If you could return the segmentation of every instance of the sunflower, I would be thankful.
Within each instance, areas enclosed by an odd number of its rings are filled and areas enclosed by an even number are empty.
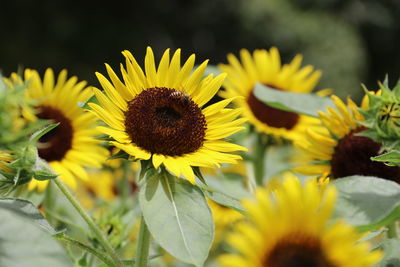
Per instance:
[[[369,138],[358,135],[367,128],[359,125],[364,119],[357,106],[348,96],[347,101],[347,105],[336,96],[331,96],[337,110],[331,108],[327,108],[327,113],[319,112],[320,119],[325,127],[320,130],[313,129],[309,129],[306,134],[307,138],[299,142],[295,142],[295,145],[300,148],[303,154],[299,155],[302,165],[294,170],[304,174],[328,176],[334,178],[340,178],[353,175],[375,176],[395,181],[400,183],[400,168],[388,166],[381,162],[371,161],[371,157],[379,155],[381,144],[376,142]],[[368,108],[368,103],[363,101],[362,109]]]
[[[126,59],[126,67],[120,66],[124,83],[119,79],[110,66],[106,64],[106,68],[111,81],[107,80],[102,74],[96,73],[100,83],[104,89],[105,93],[95,88],[94,92],[100,104],[89,103],[93,113],[106,123],[108,127],[99,126],[99,130],[113,138],[112,144],[128,153],[136,159],[147,160],[151,159],[155,169],[163,164],[169,171],[178,177],[182,175],[191,182],[195,182],[194,173],[191,167],[209,167],[218,166],[222,163],[236,163],[240,156],[228,153],[245,149],[241,146],[227,142],[223,139],[242,129],[241,125],[245,120],[236,118],[240,115],[241,109],[231,109],[226,107],[233,99],[224,100],[204,108],[203,107],[218,91],[226,75],[221,74],[214,78],[212,74],[202,78],[208,61],[203,62],[199,67],[192,72],[195,56],[191,55],[181,68],[180,62],[181,52],[178,48],[170,60],[169,48],[165,51],[157,68],[155,63],[152,49],[148,47],[145,59],[145,73],[140,67],[133,56],[128,50],[122,52]]]
[[[311,92],[319,80],[321,73],[319,70],[314,71],[314,68],[310,65],[300,68],[302,56],[297,54],[290,64],[281,65],[281,61],[278,49],[273,46],[269,51],[262,49],[254,51],[252,56],[248,50],[244,49],[240,50],[240,55],[241,63],[232,53],[227,56],[229,64],[220,64],[219,68],[228,74],[228,77],[224,84],[226,91],[221,91],[220,95],[225,98],[229,98],[237,96],[243,96],[243,98],[235,98],[236,105],[244,108],[243,116],[247,118],[252,125],[254,125],[259,132],[269,134],[276,137],[281,137],[290,140],[295,140],[302,137],[305,129],[316,124],[319,121],[311,117],[277,109],[269,106],[265,104],[256,98],[253,92],[256,83],[260,83],[277,90],[300,93],[307,93]]]
[[[279,267],[296,266],[319,267],[363,267],[372,266],[378,262],[382,256],[380,251],[371,251],[368,243],[359,241],[360,236],[353,227],[341,221],[327,221],[331,218],[336,198],[336,189],[332,186],[328,186],[322,191],[314,180],[309,180],[302,186],[298,179],[285,179],[279,188],[272,193],[266,188],[260,188],[256,190],[256,200],[247,200],[243,203],[248,212],[248,221],[237,224],[233,232],[228,238],[228,242],[238,253],[222,255],[219,259],[222,266],[229,267]]]
[[[35,100],[35,114],[30,114],[31,117],[53,121],[60,124],[53,130],[40,138],[38,146],[38,153],[41,158],[47,161],[54,172],[60,175],[60,179],[67,184],[70,188],[75,189],[77,184],[76,177],[85,180],[89,178],[84,166],[100,168],[102,163],[108,157],[108,151],[104,148],[100,146],[100,142],[93,137],[100,133],[95,129],[96,123],[96,117],[84,110],[78,105],[85,102],[91,97],[92,93],[86,86],[86,82],[83,81],[79,82],[75,76],[68,79],[66,70],[61,71],[56,80],[52,69],[47,69],[42,82],[37,70],[26,69],[24,73],[24,81],[27,85],[26,92],[27,99]],[[32,180],[28,185],[29,190],[37,189],[42,192],[48,185],[48,181],[44,181]],[[12,73],[9,83],[18,83],[23,79]]]

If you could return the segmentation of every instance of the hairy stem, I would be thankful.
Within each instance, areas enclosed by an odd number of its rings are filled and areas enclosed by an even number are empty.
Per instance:
[[[68,200],[80,215],[86,222],[89,226],[92,231],[96,236],[99,242],[103,247],[112,259],[114,263],[113,266],[120,267],[124,266],[121,260],[101,230],[94,222],[92,219],[86,212],[77,200],[71,193],[68,189],[61,181],[59,178],[55,178],[53,181]]]

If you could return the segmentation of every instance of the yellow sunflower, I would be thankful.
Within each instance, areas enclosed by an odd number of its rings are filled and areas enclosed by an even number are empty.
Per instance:
[[[45,135],[39,140],[38,149],[39,156],[48,162],[50,166],[70,188],[75,189],[77,184],[76,177],[84,180],[88,180],[88,175],[84,167],[94,167],[99,168],[106,159],[108,155],[108,151],[104,148],[100,146],[100,142],[93,138],[100,133],[95,128],[97,119],[93,114],[84,111],[79,105],[85,102],[91,97],[92,93],[90,89],[85,88],[86,84],[84,81],[79,82],[76,76],[67,79],[67,70],[61,71],[56,80],[52,69],[47,69],[42,82],[37,70],[26,69],[24,73],[24,79],[20,78],[17,74],[12,74],[8,83],[18,83],[23,80],[27,84],[26,95],[28,99],[35,100],[35,114],[30,114],[30,117],[49,120],[60,123],[55,129]],[[28,185],[28,189],[32,190],[36,188],[40,191],[44,190],[48,184],[48,181],[44,181],[32,180]]]
[[[219,166],[220,163],[236,163],[240,156],[229,153],[245,149],[241,146],[227,142],[224,138],[242,129],[243,119],[236,119],[242,110],[225,108],[234,99],[228,99],[203,108],[203,107],[218,91],[226,75],[222,74],[215,77],[211,74],[203,79],[203,75],[208,61],[203,62],[199,67],[192,72],[196,56],[191,55],[181,68],[180,59],[181,52],[178,48],[170,60],[169,48],[165,51],[157,68],[152,49],[147,48],[144,65],[144,73],[133,56],[129,51],[123,51],[126,61],[126,67],[120,66],[124,83],[119,79],[110,66],[105,65],[111,82],[98,72],[96,74],[105,93],[95,88],[94,92],[101,105],[90,103],[93,113],[106,123],[109,127],[99,127],[99,130],[113,138],[112,144],[138,159],[147,160],[151,159],[155,169],[163,164],[169,171],[178,177],[182,175],[191,182],[196,182],[191,166],[206,167]]]
[[[321,72],[308,65],[300,69],[302,58],[301,54],[296,56],[291,63],[282,65],[278,49],[273,46],[269,51],[262,49],[254,51],[252,56],[248,50],[244,49],[240,50],[240,60],[232,54],[227,55],[228,64],[220,64],[219,68],[228,74],[228,76],[224,84],[226,90],[221,92],[220,95],[225,98],[231,98],[237,96],[243,96],[243,98],[236,98],[234,102],[238,106],[244,108],[243,116],[248,119],[251,124],[255,126],[258,131],[263,133],[270,134],[276,137],[282,137],[291,140],[295,140],[303,136],[304,130],[319,122],[315,118],[281,110],[268,106],[256,98],[253,92],[256,83],[261,83],[271,88],[284,91],[300,93],[308,93],[312,91],[320,79]]]
[[[306,138],[300,142],[295,142],[295,145],[300,148],[303,153],[299,155],[301,165],[294,170],[304,174],[329,176],[333,178],[338,178],[355,175],[375,176],[395,181],[400,183],[400,168],[388,166],[381,162],[371,161],[371,157],[379,155],[381,146],[382,145],[367,137],[359,136],[366,128],[357,123],[364,120],[364,118],[358,109],[357,105],[349,98],[347,98],[347,105],[336,96],[331,96],[336,108],[327,108],[327,113],[319,112],[319,116],[325,128],[319,129],[309,129],[306,134]],[[363,109],[368,108],[368,103],[363,101]]]
[[[360,236],[354,228],[341,221],[328,222],[332,215],[336,197],[335,187],[329,186],[321,190],[314,180],[309,180],[302,186],[298,179],[287,179],[272,194],[268,188],[260,188],[256,190],[256,200],[247,200],[243,203],[248,212],[248,221],[237,224],[234,231],[228,238],[228,242],[238,253],[222,255],[219,259],[222,266],[229,267],[279,267],[296,266],[319,267],[364,267],[373,266],[383,257],[380,251],[371,251],[368,243],[359,241]]]

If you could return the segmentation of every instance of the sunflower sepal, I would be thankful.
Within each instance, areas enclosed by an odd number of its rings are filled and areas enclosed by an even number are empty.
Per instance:
[[[201,169],[199,167],[195,166],[193,167],[192,168],[192,169],[195,175],[203,184],[207,186],[207,183],[202,173],[201,174]]]
[[[59,176],[53,172],[47,163],[47,162],[38,157],[35,163],[32,173],[33,178],[37,180],[42,181],[53,179],[54,179]]]
[[[84,104],[83,102],[81,106],[83,109],[90,110],[91,110],[90,106],[88,105],[91,103],[99,104],[99,102],[96,96],[94,95],[92,95]]]
[[[156,175],[157,171],[152,165],[151,161],[149,160],[140,160],[140,164],[141,166],[138,178],[139,181],[142,181],[143,179],[143,178],[151,176]]]
[[[388,166],[400,166],[400,150],[391,150],[391,151],[378,156],[372,157],[371,156],[371,160],[376,161],[383,162]]]
[[[391,166],[398,166],[398,162],[400,158],[393,158],[397,153],[390,153],[394,150],[400,150],[400,144],[398,140],[400,136],[400,124],[399,120],[400,116],[400,83],[397,83],[393,89],[390,89],[388,83],[388,78],[386,77],[383,83],[379,82],[380,90],[380,95],[372,93],[364,86],[364,90],[368,101],[368,108],[360,108],[359,112],[365,117],[365,121],[359,123],[368,129],[358,134],[369,138],[377,142],[382,144],[381,151],[385,153],[372,158],[372,160],[381,161],[385,158],[389,160],[385,162]]]
[[[126,160],[130,159],[131,156],[129,154],[122,150],[119,150],[119,151],[109,157],[108,160],[121,159],[126,159]]]

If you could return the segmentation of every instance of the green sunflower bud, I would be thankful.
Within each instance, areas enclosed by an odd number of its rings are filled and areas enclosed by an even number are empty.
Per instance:
[[[366,120],[360,123],[368,129],[360,134],[382,144],[381,150],[385,155],[394,151],[398,151],[400,147],[400,82],[391,90],[388,85],[388,81],[387,77],[383,83],[379,83],[380,87],[380,91],[377,93],[372,93],[365,88],[366,94],[368,98],[368,107],[364,107],[360,111]],[[389,160],[387,161],[382,158],[372,158],[372,160],[384,161],[388,164],[393,165],[398,165],[398,159],[392,159],[392,157],[384,157]]]

